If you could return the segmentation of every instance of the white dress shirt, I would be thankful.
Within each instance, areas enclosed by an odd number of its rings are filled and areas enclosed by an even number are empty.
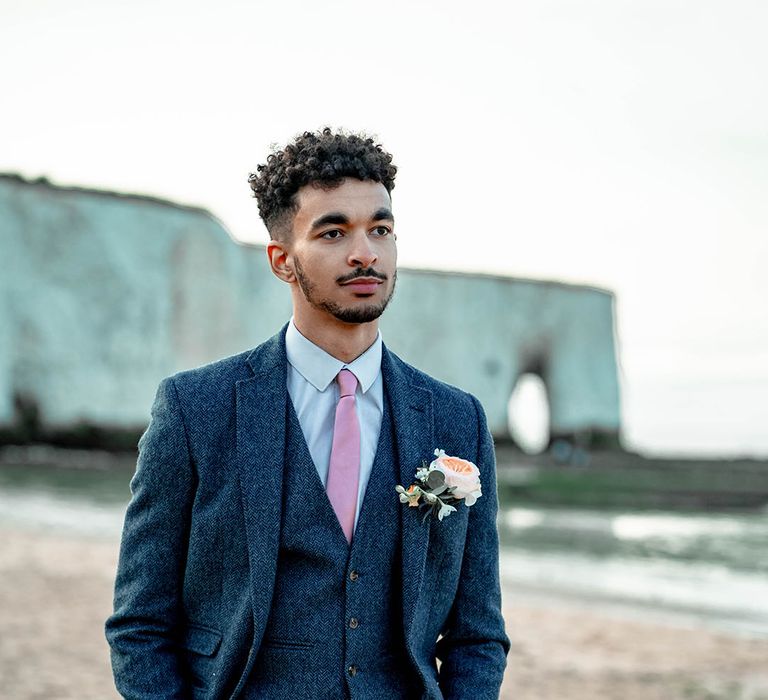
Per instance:
[[[360,425],[361,451],[357,506],[353,531],[357,524],[364,494],[371,472],[379,438],[383,414],[383,383],[381,373],[382,341],[380,331],[372,345],[352,362],[345,363],[335,358],[300,334],[291,317],[285,337],[287,358],[287,388],[312,459],[324,488],[327,483],[336,407],[339,399],[339,388],[335,378],[343,367],[353,372],[358,381],[355,397],[357,414]]]

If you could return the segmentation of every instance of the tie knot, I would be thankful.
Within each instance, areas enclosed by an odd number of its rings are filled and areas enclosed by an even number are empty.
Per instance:
[[[337,376],[337,379],[340,390],[340,397],[353,396],[356,390],[358,382],[354,373],[347,369],[341,369]]]

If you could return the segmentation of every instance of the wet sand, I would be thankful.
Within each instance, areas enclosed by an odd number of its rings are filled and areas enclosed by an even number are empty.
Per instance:
[[[513,645],[501,698],[520,700],[768,700],[768,640],[746,638],[699,626],[677,624],[671,620],[646,620],[601,607],[563,599],[544,599],[505,589],[505,616]],[[23,530],[0,526],[0,696],[14,700],[105,700],[118,697],[112,683],[107,647],[103,634],[103,622],[111,610],[112,585],[117,556],[117,542],[69,535],[64,536]]]

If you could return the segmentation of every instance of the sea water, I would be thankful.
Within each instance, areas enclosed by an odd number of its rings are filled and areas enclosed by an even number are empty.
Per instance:
[[[569,600],[616,610],[624,614],[675,616],[681,621],[702,621],[750,635],[768,637],[768,513],[669,512],[625,511],[522,506],[501,502],[498,520],[501,548],[500,565],[505,596],[540,596],[552,603]],[[129,495],[130,470],[124,468],[82,469],[38,465],[11,466],[0,466],[0,527],[39,529],[77,536],[118,540]]]
[[[501,571],[506,591],[599,603],[641,615],[674,615],[681,621],[704,621],[737,632],[768,638],[768,513],[751,513],[612,511],[554,508],[518,507],[502,504],[499,516],[499,530],[502,546]]]

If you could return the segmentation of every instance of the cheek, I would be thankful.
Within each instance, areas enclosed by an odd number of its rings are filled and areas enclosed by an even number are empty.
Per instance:
[[[385,267],[392,271],[396,268],[397,256],[397,248],[393,245],[389,245],[382,249],[379,254],[379,265]]]
[[[318,260],[317,256],[305,254],[297,256],[297,262],[304,277],[310,280],[315,284],[324,284],[324,279],[322,260]]]

